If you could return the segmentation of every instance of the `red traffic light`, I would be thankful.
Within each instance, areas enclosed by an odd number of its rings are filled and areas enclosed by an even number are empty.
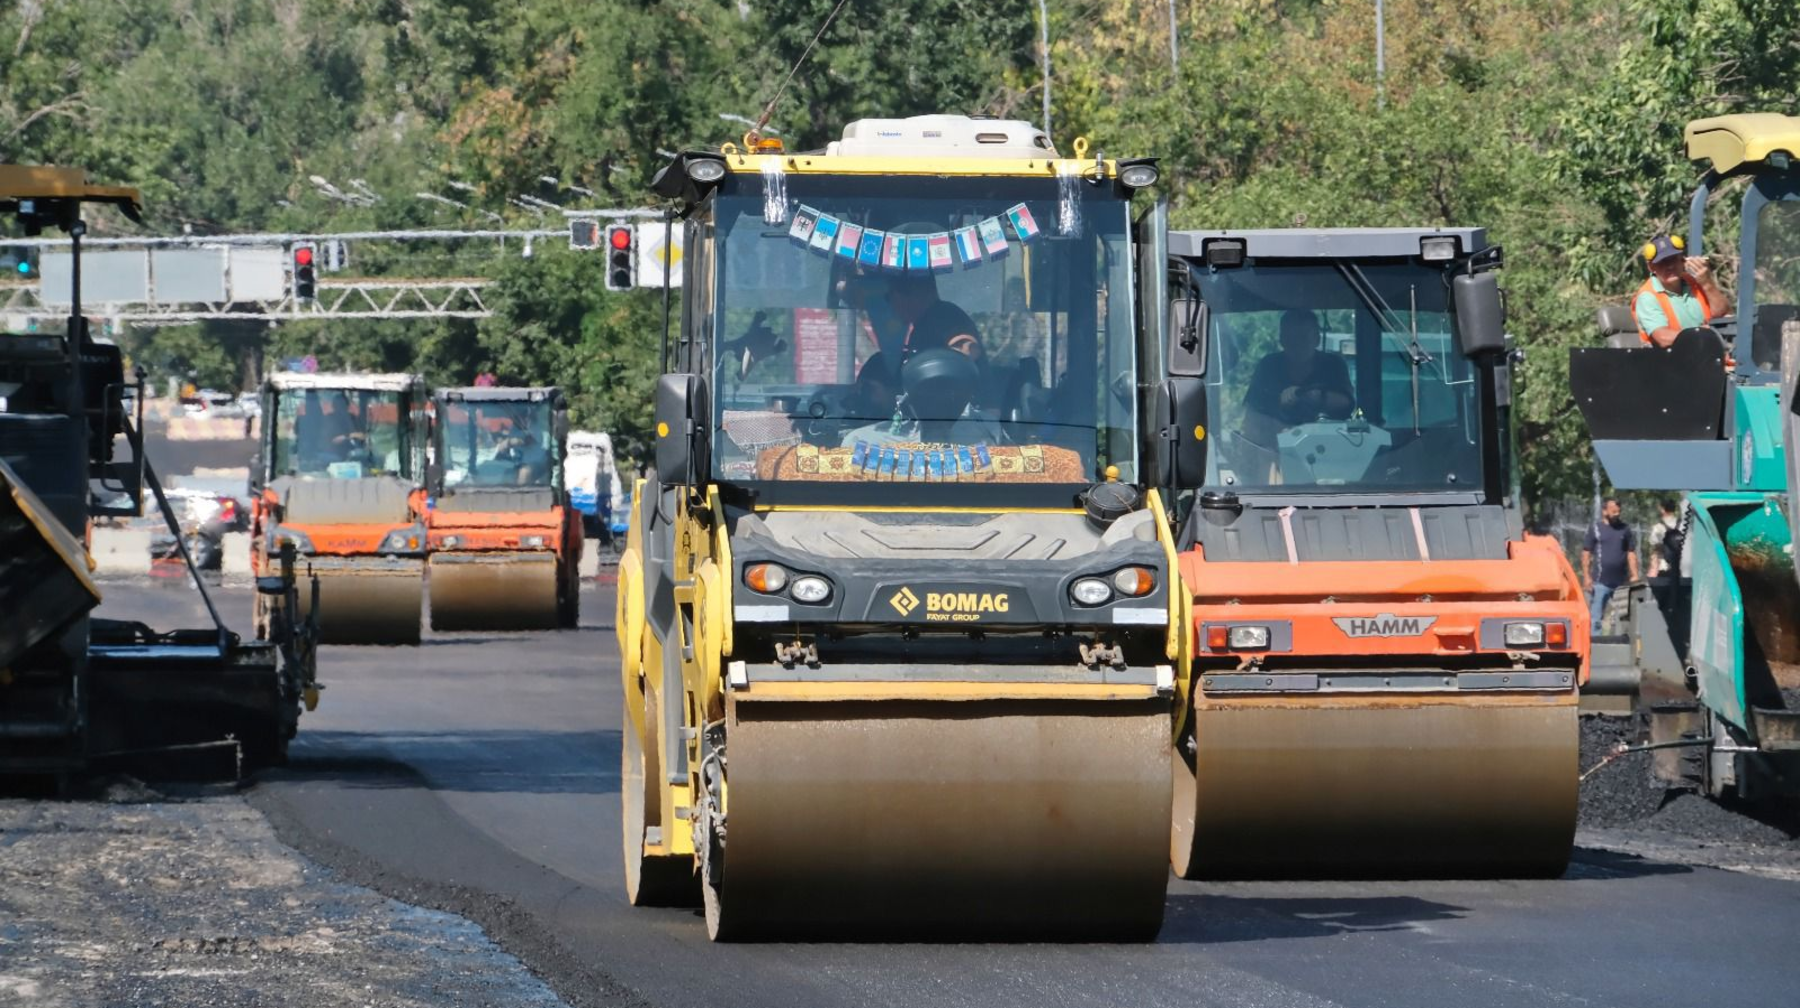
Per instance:
[[[303,266],[309,266],[313,264],[314,258],[314,249],[309,246],[301,246],[295,248],[293,252],[293,258],[296,265]]]
[[[608,229],[608,240],[611,247],[618,250],[624,250],[630,247],[632,240],[631,229],[627,226],[615,226]]]

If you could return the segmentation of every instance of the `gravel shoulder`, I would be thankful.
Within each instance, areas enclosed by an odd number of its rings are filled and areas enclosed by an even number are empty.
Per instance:
[[[281,843],[265,818],[234,792],[207,789],[183,796],[164,795],[127,780],[115,780],[94,800],[71,802],[0,799],[0,1003],[60,1008],[95,1005],[248,1005],[311,1008],[321,1005],[563,1007],[556,995],[468,920],[396,901],[341,879]]]

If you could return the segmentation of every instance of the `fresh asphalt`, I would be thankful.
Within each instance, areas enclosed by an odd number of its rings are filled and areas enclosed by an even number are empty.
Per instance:
[[[695,911],[632,908],[625,903],[621,873],[618,795],[620,688],[609,587],[584,592],[581,630],[555,633],[433,635],[417,648],[327,647],[321,652],[322,704],[303,718],[289,768],[262,775],[249,794],[286,841],[350,878],[404,900],[468,915],[574,1005],[975,1006],[1162,1006],[1436,1008],[1460,1006],[1791,1004],[1795,1000],[1794,934],[1800,933],[1800,883],[1583,850],[1563,880],[1352,883],[1172,883],[1161,937],[1150,945],[711,944]],[[143,619],[162,629],[205,619],[193,591],[171,586],[108,584],[102,614]],[[248,594],[226,589],[222,611],[247,617]]]

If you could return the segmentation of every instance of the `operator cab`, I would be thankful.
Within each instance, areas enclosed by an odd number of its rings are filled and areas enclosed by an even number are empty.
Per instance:
[[[1687,250],[1703,256],[1707,204],[1714,191],[1732,180],[1743,179],[1737,256],[1748,267],[1738,270],[1734,306],[1706,326],[1686,330],[1666,349],[1642,345],[1628,307],[1601,308],[1599,326],[1608,346],[1571,350],[1570,384],[1611,483],[1620,489],[1779,490],[1785,485],[1781,447],[1786,420],[1771,424],[1791,360],[1784,363],[1784,345],[1800,347],[1800,161],[1800,117],[1771,114],[1743,114],[1696,120],[1685,129],[1688,157],[1711,162],[1691,202]]]

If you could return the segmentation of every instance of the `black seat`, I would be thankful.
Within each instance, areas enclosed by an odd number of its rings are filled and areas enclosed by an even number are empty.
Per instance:
[[[1724,344],[1712,329],[1698,328],[1681,331],[1671,347],[1578,348],[1571,351],[1569,387],[1593,437],[1598,440],[1719,440],[1727,382]]]

